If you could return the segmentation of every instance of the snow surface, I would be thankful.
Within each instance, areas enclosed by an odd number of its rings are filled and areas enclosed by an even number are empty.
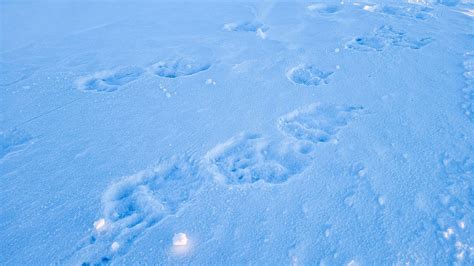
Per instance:
[[[474,265],[474,4],[473,0],[341,1],[117,1],[1,0],[0,117],[0,265],[66,264],[170,264],[367,265]]]

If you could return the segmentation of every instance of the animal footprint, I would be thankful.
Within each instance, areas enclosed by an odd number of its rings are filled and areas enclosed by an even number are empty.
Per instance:
[[[180,160],[176,157],[159,163],[156,167],[125,177],[109,186],[102,198],[102,219],[96,222],[94,231],[82,241],[72,256],[66,260],[72,263],[90,264],[94,265],[111,261],[115,256],[126,253],[129,246],[145,231],[168,215],[173,214],[189,200],[202,184],[202,179],[198,172],[196,165],[192,160]]]
[[[268,183],[281,183],[286,181],[290,177],[302,171],[307,163],[302,154],[295,151],[291,145],[286,145],[283,143],[273,142],[258,134],[246,133],[245,132],[223,143],[218,145],[207,153],[204,160],[206,167],[218,182],[229,184],[240,184],[253,183],[261,180]]]
[[[294,83],[309,86],[317,86],[321,84],[328,84],[328,77],[334,73],[330,71],[326,72],[321,70],[313,65],[301,65],[295,67],[291,69],[287,72],[287,78]]]
[[[261,38],[262,39],[266,39],[266,33],[269,29],[269,27],[260,22],[254,21],[250,22],[246,21],[244,22],[237,22],[225,24],[223,27],[224,30],[234,32],[255,32],[257,36]]]
[[[0,159],[2,159],[8,155],[19,151],[22,150],[31,142],[32,138],[27,134],[18,130],[14,130],[5,132],[0,131]]]
[[[346,44],[346,48],[359,51],[383,51],[386,47],[391,45],[396,46],[414,49],[419,49],[425,46],[435,40],[429,37],[420,38],[416,38],[409,36],[405,33],[401,31],[397,31],[390,26],[383,26],[375,30],[373,34],[366,36],[358,37]]]
[[[376,30],[375,34],[376,36],[384,39],[389,44],[397,46],[405,47],[413,49],[419,49],[425,46],[433,41],[433,39],[428,37],[416,38],[409,36],[405,33],[401,31],[397,31],[390,26],[383,26]]]
[[[368,36],[366,37],[358,37],[356,38],[352,41],[347,44],[346,47],[347,48],[360,51],[382,51],[385,47],[387,44],[385,39],[377,36]]]
[[[210,62],[198,60],[181,58],[175,60],[161,61],[150,66],[149,69],[150,72],[161,77],[170,78],[176,78],[184,76],[188,76],[196,74],[200,72],[208,70],[211,66]]]
[[[438,3],[443,5],[453,7],[453,6],[457,6],[459,4],[460,0],[438,0]],[[465,3],[471,3],[469,2],[465,1],[467,2]]]
[[[285,135],[300,141],[306,141],[314,144],[328,142],[335,140],[336,136],[340,129],[348,125],[351,120],[362,110],[362,107],[346,106],[338,106],[315,104],[296,110],[283,116],[279,119],[277,124],[280,131]]]
[[[107,70],[94,73],[80,78],[76,81],[76,85],[78,89],[84,91],[107,92],[112,92],[118,90],[120,87],[125,85],[138,79],[144,72],[143,68],[135,67],[124,67],[112,70]]]
[[[407,18],[421,20],[425,20],[433,16],[432,15],[431,12],[434,10],[430,7],[413,5],[407,6],[384,5],[378,5],[373,8],[373,11],[383,14],[394,16],[398,18]]]
[[[341,10],[341,5],[332,4],[320,3],[314,3],[316,4],[311,4],[307,6],[307,9],[311,11],[315,11],[321,14],[331,14],[336,13]]]
[[[227,31],[238,32],[256,32],[260,29],[261,31],[266,32],[269,28],[262,23],[260,22],[254,21],[248,22],[250,21],[243,21],[245,22],[240,22],[228,23],[223,26],[223,29]]]

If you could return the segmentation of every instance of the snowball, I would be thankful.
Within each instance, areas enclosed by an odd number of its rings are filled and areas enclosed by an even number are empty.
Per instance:
[[[188,239],[185,233],[177,233],[179,234],[175,234],[173,238],[173,245],[176,246],[186,246],[188,242]]]

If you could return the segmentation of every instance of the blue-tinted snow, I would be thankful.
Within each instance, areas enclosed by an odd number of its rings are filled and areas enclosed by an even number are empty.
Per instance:
[[[351,1],[162,1],[2,1],[1,5],[0,111],[0,264],[17,265],[46,264],[270,264],[297,265],[474,264],[474,4],[471,0]],[[184,232],[189,240],[187,246],[173,246],[173,236]]]

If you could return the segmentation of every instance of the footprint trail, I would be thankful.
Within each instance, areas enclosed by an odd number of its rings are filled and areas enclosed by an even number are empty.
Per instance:
[[[207,176],[211,176],[216,182],[230,186],[250,184],[260,181],[266,184],[280,184],[303,172],[312,161],[313,155],[317,150],[315,145],[334,139],[340,129],[348,125],[361,108],[354,107],[314,104],[294,111],[281,117],[276,125],[282,134],[273,139],[259,134],[244,132],[223,143],[217,145],[198,161],[188,158],[175,157],[162,161],[154,167],[120,179],[109,186],[103,194],[101,215],[95,226],[79,244],[71,255],[61,263],[79,263],[85,265],[110,263],[115,257],[125,254],[136,239],[167,216],[175,213],[187,203],[205,183]]]
[[[313,154],[316,150],[316,145],[335,139],[339,130],[348,125],[362,108],[355,107],[313,104],[294,111],[279,118],[277,122],[277,127],[282,134],[278,139],[272,140],[259,134],[243,133],[217,146],[207,153],[204,160],[206,167],[216,181],[231,185],[253,183],[261,180],[267,183],[276,184],[285,182],[290,178],[303,172],[311,162]]]

